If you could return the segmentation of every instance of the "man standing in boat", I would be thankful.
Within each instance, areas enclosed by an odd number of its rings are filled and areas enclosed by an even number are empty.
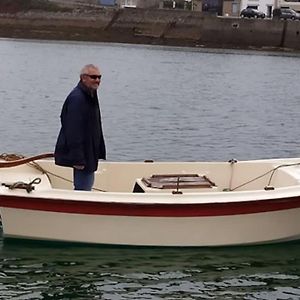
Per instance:
[[[61,127],[55,149],[55,163],[60,166],[73,167],[74,190],[91,190],[94,182],[94,173],[97,169],[98,165],[98,159],[106,159],[106,149],[102,129],[100,108],[97,94],[97,90],[101,81],[101,74],[99,68],[94,65],[90,64],[83,67],[80,73],[80,80],[77,86],[71,92],[66,99],[62,108],[61,116]]]

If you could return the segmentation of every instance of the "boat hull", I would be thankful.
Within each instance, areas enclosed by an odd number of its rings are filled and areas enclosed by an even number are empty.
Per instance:
[[[72,185],[72,173],[70,168],[56,167],[53,161],[39,161],[37,165],[23,165],[0,169],[0,210],[4,237],[67,242],[120,245],[145,246],[163,246],[190,247],[247,245],[273,243],[300,239],[300,159],[249,161],[234,163],[189,163],[100,163],[95,182],[96,190],[92,192],[82,191],[74,191]],[[209,177],[209,182],[202,180]],[[25,187],[18,182],[24,182]]]
[[[184,204],[180,210],[169,209],[174,215],[164,213],[164,209],[158,205],[150,206],[133,204],[131,213],[124,214],[130,210],[130,204],[126,204],[126,209],[115,204],[104,204],[104,209],[93,203],[95,211],[77,212],[72,212],[64,205],[54,211],[48,210],[43,210],[37,205],[34,209],[9,207],[1,207],[1,213],[5,237],[24,238],[40,240],[121,245],[148,246],[215,246],[242,245],[270,243],[300,239],[300,215],[299,198],[289,201],[280,201],[284,203],[290,203],[289,207],[282,209],[270,209],[275,207],[271,205],[269,211],[265,211],[266,205],[262,206],[260,212],[254,212],[250,210],[241,210],[241,206],[247,206],[246,203],[237,203],[227,208],[220,204],[216,206],[214,210],[209,210],[206,206],[196,205],[189,207]],[[102,208],[103,214],[99,213]],[[119,213],[123,210],[123,214]]]

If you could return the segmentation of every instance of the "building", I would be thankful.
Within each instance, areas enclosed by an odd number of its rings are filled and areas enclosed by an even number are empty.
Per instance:
[[[160,0],[117,0],[117,5],[122,8],[124,7],[133,8],[158,8]]]
[[[179,9],[197,11],[201,11],[208,14],[212,14],[220,16],[239,16],[242,9],[249,7],[255,8],[265,13],[267,17],[271,17],[273,9],[276,7],[290,7],[300,11],[300,0],[298,2],[294,2],[291,0],[84,0],[60,0],[67,3],[69,2],[85,4],[86,5],[91,4],[105,6],[127,8],[146,8],[173,9]]]

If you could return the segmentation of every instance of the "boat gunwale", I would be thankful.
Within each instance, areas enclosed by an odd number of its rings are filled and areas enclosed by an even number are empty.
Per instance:
[[[0,187],[0,195],[15,196],[26,198],[30,197],[35,198],[72,201],[87,202],[103,202],[143,204],[198,204],[227,203],[234,202],[232,203],[251,201],[259,201],[273,199],[279,199],[289,197],[297,197],[300,193],[300,185],[290,185],[292,186],[274,188],[274,190],[256,189],[257,190],[213,191],[187,192],[182,191],[182,194],[173,194],[171,189],[170,192],[141,193],[127,192],[91,191],[80,191],[65,189],[48,188],[46,189],[36,189],[29,193],[24,190],[11,190],[6,187]],[[152,199],[150,202],[148,198]]]

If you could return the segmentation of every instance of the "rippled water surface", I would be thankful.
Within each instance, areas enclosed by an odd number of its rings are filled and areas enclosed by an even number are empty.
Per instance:
[[[185,160],[189,161],[202,160],[254,159],[258,158],[299,156],[300,96],[298,88],[300,75],[300,56],[295,54],[178,48],[108,44],[2,40],[0,42],[1,73],[0,88],[1,115],[0,120],[0,152],[32,155],[53,150],[59,127],[59,116],[62,104],[67,94],[77,82],[79,70],[85,64],[91,62],[100,65],[103,75],[100,93],[103,124],[109,160]],[[0,299],[300,299],[300,243],[250,247],[178,249],[98,247],[3,240],[0,234]]]
[[[248,159],[268,157],[289,157],[298,155],[300,118],[298,81],[300,77],[300,56],[290,55],[281,56],[274,53],[244,52],[212,50],[206,52],[195,49],[123,45],[41,42],[0,40],[1,69],[0,96],[2,114],[0,122],[1,151],[29,154],[53,150],[59,126],[59,116],[62,104],[67,94],[77,82],[80,68],[89,61],[101,66],[103,77],[100,93],[103,122],[108,151],[108,160],[142,160],[146,159],[167,160],[227,160],[233,157],[237,159]]]
[[[0,253],[0,299],[7,299],[300,299],[300,243],[294,244],[260,246],[254,247],[180,249],[172,248],[129,248],[95,247],[55,244],[30,243],[5,241]]]

